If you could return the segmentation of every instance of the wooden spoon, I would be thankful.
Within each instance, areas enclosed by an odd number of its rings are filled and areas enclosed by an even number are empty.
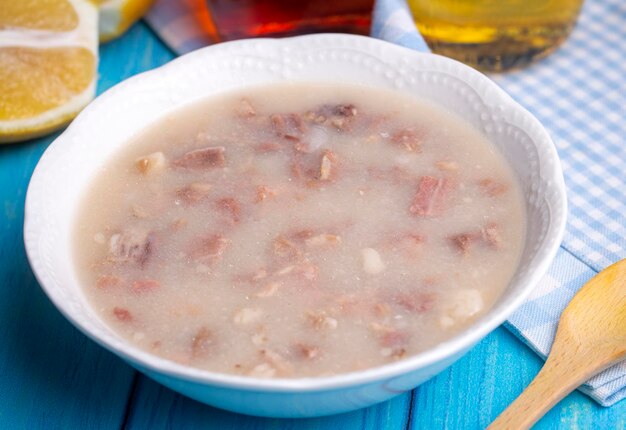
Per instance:
[[[626,358],[626,258],[610,266],[599,273],[584,285],[562,313],[552,348],[545,365],[527,388],[487,429],[493,430],[504,429],[528,429],[559,401],[592,376]]]

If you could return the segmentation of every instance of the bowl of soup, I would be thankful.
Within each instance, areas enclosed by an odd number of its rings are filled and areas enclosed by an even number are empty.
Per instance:
[[[188,54],[160,68],[129,79],[98,97],[46,151],[33,174],[26,200],[25,240],[29,261],[41,285],[56,307],[82,332],[153,379],[196,400],[228,410],[261,416],[300,417],[327,415],[365,407],[411,389],[446,368],[511,314],[533,290],[557,251],[565,225],[566,203],[561,167],[553,144],[540,123],[483,75],[455,61],[435,55],[418,53],[370,38],[344,35],[312,35],[280,40],[262,39],[224,43]]]

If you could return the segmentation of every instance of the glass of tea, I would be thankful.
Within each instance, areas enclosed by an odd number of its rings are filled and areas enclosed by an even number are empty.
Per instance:
[[[418,28],[432,51],[461,61],[484,71],[501,71],[523,67],[548,55],[564,42],[572,30],[580,11],[583,0],[407,0]]]
[[[254,37],[283,37],[309,33],[330,32],[335,32],[361,34],[369,34],[371,16],[374,0],[236,0],[199,0],[206,2],[207,19],[204,26],[214,42]]]

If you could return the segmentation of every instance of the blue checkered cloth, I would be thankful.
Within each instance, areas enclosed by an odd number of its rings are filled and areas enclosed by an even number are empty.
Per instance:
[[[577,27],[562,48],[537,64],[520,71],[490,76],[507,92],[541,121],[553,137],[563,165],[568,194],[570,214],[564,241],[550,269],[529,298],[505,325],[539,355],[545,358],[550,350],[560,314],[580,287],[600,270],[626,256],[626,4],[621,0],[586,0]],[[197,2],[185,0],[158,0],[146,19],[156,32],[177,52],[181,54],[212,43],[198,22],[206,12]],[[417,30],[404,0],[377,0],[371,36],[421,51],[429,51],[427,46]],[[589,380],[579,389],[602,405],[609,406],[626,397],[626,362],[622,362]]]

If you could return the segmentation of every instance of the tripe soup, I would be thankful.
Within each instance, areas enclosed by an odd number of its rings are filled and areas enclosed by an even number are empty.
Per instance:
[[[258,377],[310,377],[350,372],[399,360],[432,347],[462,331],[492,306],[515,272],[524,242],[526,209],[515,177],[501,154],[485,137],[457,116],[437,106],[393,92],[358,86],[313,83],[276,85],[221,94],[176,111],[139,134],[96,174],[77,216],[75,256],[78,273],[90,303],[110,328],[138,348],[183,364],[212,371]]]

